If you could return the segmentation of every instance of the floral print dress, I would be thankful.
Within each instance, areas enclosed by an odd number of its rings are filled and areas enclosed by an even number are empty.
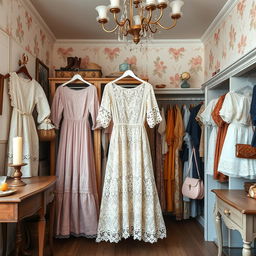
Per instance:
[[[149,126],[152,128],[162,120],[157,104],[152,86],[149,83],[145,82],[140,85],[131,89],[124,88],[112,83],[106,84],[99,113],[97,120],[100,126],[106,128],[112,119],[114,124],[111,139],[108,159],[105,176],[98,228],[97,242],[103,241],[118,242],[123,238],[127,238],[132,235],[136,239],[151,243],[155,242],[160,238],[166,237],[166,230],[156,187],[155,182],[148,138],[144,124],[146,119]]]

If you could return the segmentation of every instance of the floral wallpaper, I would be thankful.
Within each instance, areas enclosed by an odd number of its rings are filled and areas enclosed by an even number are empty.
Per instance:
[[[236,61],[251,50],[255,48],[256,46],[255,40],[256,36],[256,0],[239,0],[235,6],[231,11],[224,19],[215,31],[212,32],[206,42],[204,42],[205,48],[205,67],[204,65],[205,80],[210,79],[215,71],[224,69]]]
[[[99,64],[102,68],[104,76],[119,71],[119,64],[126,62],[130,64],[134,72],[143,77],[148,77],[150,82],[154,85],[161,84],[166,84],[167,87],[174,88],[178,88],[180,85],[180,78],[179,76],[182,72],[187,71],[191,73],[192,77],[189,81],[192,87],[200,87],[203,82],[204,77],[203,66],[204,68],[203,57],[203,45],[200,43],[186,43],[182,46],[178,42],[174,45],[165,43],[163,44],[145,44],[136,46],[118,43],[108,43],[104,44],[100,43],[93,44],[76,42],[73,44],[69,42],[57,42],[54,47],[53,63],[56,69],[66,66],[66,58],[72,56],[77,56],[82,58],[82,62],[81,66],[85,67],[87,63],[91,62]]]
[[[35,58],[37,57],[43,61],[47,66],[52,67],[52,52],[54,40],[38,21],[37,17],[33,14],[29,8],[24,4],[22,0],[0,0],[0,29],[7,33],[11,39],[15,40],[24,50]]]

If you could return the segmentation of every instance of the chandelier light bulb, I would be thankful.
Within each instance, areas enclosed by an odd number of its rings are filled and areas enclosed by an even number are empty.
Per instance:
[[[168,0],[157,0],[158,4],[167,4]]]
[[[97,6],[96,9],[97,13],[98,11],[98,16],[97,20],[101,20],[108,19],[107,14],[109,8],[107,6],[101,5],[102,6]]]
[[[110,0],[110,8],[120,8],[120,0]]]
[[[146,6],[151,5],[156,5],[156,0],[146,0]]]
[[[170,7],[172,8],[172,15],[181,15],[181,8],[184,4],[184,2],[180,0],[175,0],[170,3]]]
[[[135,26],[136,25],[141,25],[141,19],[139,15],[135,15],[133,18]]]

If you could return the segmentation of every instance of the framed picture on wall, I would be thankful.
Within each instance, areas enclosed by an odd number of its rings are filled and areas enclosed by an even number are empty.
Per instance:
[[[4,85],[4,76],[0,74],[0,115],[2,115],[3,107],[3,99]]]
[[[45,93],[48,100],[49,101],[50,94],[49,91],[49,68],[41,61],[37,58],[36,59],[36,79],[38,82],[42,87]]]

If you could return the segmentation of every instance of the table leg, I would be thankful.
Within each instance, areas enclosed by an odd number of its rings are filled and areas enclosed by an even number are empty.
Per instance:
[[[45,228],[46,222],[45,217],[43,213],[40,213],[40,218],[38,224],[38,243],[39,241],[38,254],[39,256],[43,256],[44,254],[44,246],[45,232]]]
[[[21,224],[19,221],[16,226],[16,239],[15,252],[15,256],[19,256],[22,255],[22,233]]]
[[[217,236],[218,244],[218,256],[221,256],[222,254],[222,249],[223,243],[222,238],[222,234],[221,219],[221,215],[216,209],[215,218],[215,223]]]
[[[2,250],[3,256],[6,256],[7,250],[7,223],[2,223],[2,238],[3,236],[2,241],[2,247],[3,245]]]
[[[249,242],[243,241],[243,245],[242,256],[252,256],[251,249],[251,242]]]
[[[54,255],[53,248],[53,243],[54,231],[54,227],[55,211],[55,199],[53,199],[52,203],[50,205],[50,218],[49,222],[50,226],[49,235],[49,240],[51,255]]]

